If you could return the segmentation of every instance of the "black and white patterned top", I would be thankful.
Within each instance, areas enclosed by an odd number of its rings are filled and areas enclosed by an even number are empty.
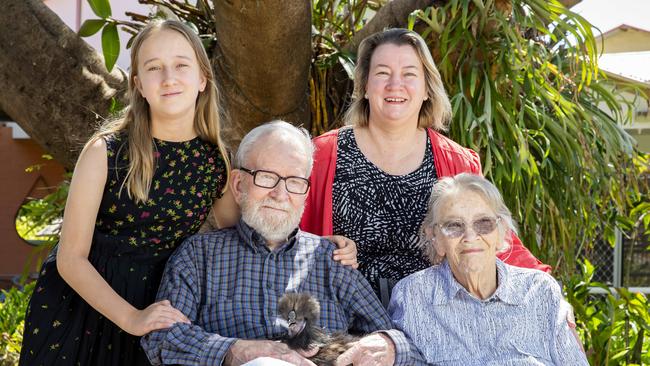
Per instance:
[[[421,166],[414,171],[405,175],[391,175],[384,172],[367,159],[359,149],[352,128],[344,128],[339,131],[338,137],[336,170],[333,186],[333,233],[347,237],[357,242],[359,269],[379,296],[379,278],[385,278],[394,282],[431,265],[417,247],[420,226],[426,214],[428,200],[433,186],[437,181],[431,142],[427,136],[426,151]]]

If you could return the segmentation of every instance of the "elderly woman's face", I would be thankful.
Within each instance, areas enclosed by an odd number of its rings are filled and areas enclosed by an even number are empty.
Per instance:
[[[496,214],[481,196],[471,191],[466,191],[447,197],[438,210],[437,221],[432,233],[434,246],[438,255],[446,257],[454,274],[479,272],[488,266],[494,266],[498,244],[501,239],[498,228],[499,223]]]
[[[413,123],[417,125],[418,117],[423,101],[427,99],[423,66],[413,46],[407,45],[384,44],[376,48],[371,58],[368,79],[366,86],[366,96],[370,107],[369,123],[392,124]]]

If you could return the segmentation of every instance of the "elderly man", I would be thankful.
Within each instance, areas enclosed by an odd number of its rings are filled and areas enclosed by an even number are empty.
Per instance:
[[[263,364],[268,364],[268,358],[300,365],[314,365],[281,342],[271,341],[286,334],[286,330],[276,322],[277,301],[285,292],[306,292],[316,297],[321,305],[320,326],[329,331],[352,331],[369,335],[361,339],[358,344],[339,358],[338,363],[361,365],[412,365],[410,348],[403,334],[392,328],[390,320],[366,280],[354,269],[342,265],[331,258],[335,245],[325,239],[299,231],[298,227],[309,186],[308,178],[312,165],[313,146],[307,132],[282,121],[277,121],[255,128],[241,141],[231,179],[232,192],[241,209],[242,218],[235,227],[191,237],[175,253],[168,262],[158,295],[158,299],[167,299],[191,320],[191,324],[178,323],[167,329],[151,333],[141,341],[151,362],[155,364],[183,364],[238,365],[264,357]]]

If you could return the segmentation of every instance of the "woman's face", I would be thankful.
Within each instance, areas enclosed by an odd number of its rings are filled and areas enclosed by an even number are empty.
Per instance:
[[[433,234],[434,246],[438,255],[446,257],[453,273],[459,275],[480,272],[489,266],[495,266],[497,246],[502,239],[498,229],[499,222],[496,214],[479,194],[469,191],[465,191],[447,197],[438,210],[437,225],[434,225]]]
[[[150,107],[150,111],[152,119],[164,119],[171,120],[188,116],[194,116],[194,110],[198,93],[204,90],[207,81],[200,68],[194,49],[183,35],[173,30],[163,29],[152,33],[142,44],[137,54],[138,74],[134,79],[139,92],[147,101]]]
[[[418,118],[423,101],[427,99],[423,66],[413,46],[407,45],[384,44],[376,48],[371,58],[368,79],[366,86],[366,95],[370,108],[369,120],[371,124],[399,125],[410,124],[417,126]]]

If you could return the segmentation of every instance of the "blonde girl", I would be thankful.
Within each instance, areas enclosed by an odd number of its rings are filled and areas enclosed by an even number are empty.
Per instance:
[[[153,303],[165,263],[172,252],[186,237],[196,232],[212,208],[218,223],[223,226],[231,225],[238,215],[227,187],[229,164],[220,135],[220,112],[213,74],[207,55],[197,35],[176,20],[151,23],[137,35],[132,44],[129,104],[122,118],[107,124],[91,138],[81,153],[72,178],[59,245],[43,265],[27,314],[20,365],[149,365],[139,343],[139,337],[153,330],[169,327],[176,322],[188,322],[187,318],[165,300]]]

